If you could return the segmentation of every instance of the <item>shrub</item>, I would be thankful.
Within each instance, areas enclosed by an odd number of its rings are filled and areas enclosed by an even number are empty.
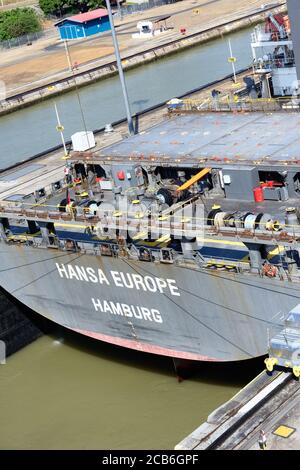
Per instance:
[[[36,13],[33,9],[29,8],[18,8],[3,12],[0,13],[0,41],[16,38],[23,35],[39,31],[41,30],[41,24],[39,19]]]

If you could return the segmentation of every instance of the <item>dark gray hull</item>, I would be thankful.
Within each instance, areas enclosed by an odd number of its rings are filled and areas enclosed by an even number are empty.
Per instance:
[[[300,292],[298,284],[247,275],[242,275],[225,272],[214,272],[181,266],[150,263],[118,258],[104,257],[39,249],[0,243],[0,258],[1,262],[0,285],[23,303],[42,315],[63,326],[100,340],[142,351],[186,359],[212,361],[233,361],[247,359],[265,354],[268,348],[268,339],[282,328],[284,315],[300,302]],[[133,273],[148,281],[146,291],[143,284],[130,286]],[[94,273],[104,273],[102,284]],[[127,288],[123,283],[128,272],[131,277],[126,278]],[[157,278],[161,280],[158,285],[153,281]]]

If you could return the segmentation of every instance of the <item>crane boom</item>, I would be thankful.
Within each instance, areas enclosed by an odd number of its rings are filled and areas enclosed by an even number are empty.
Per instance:
[[[272,14],[269,14],[268,18],[270,22],[274,25],[278,32],[279,33],[279,37],[280,39],[284,39],[286,36],[286,32],[284,26],[279,24],[279,23]]]

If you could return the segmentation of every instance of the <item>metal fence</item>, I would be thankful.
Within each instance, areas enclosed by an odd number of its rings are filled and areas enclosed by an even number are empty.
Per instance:
[[[3,51],[3,49],[8,49],[22,46],[26,45],[30,46],[33,42],[38,40],[41,39],[53,38],[53,37],[57,36],[57,32],[55,28],[49,28],[51,29],[44,30],[39,32],[27,34],[16,38],[3,41],[0,42],[0,47]]]
[[[251,99],[250,97],[242,98],[226,95],[221,97],[213,99],[209,98],[205,100],[190,99],[178,100],[173,105],[172,100],[167,104],[169,112],[174,113],[197,112],[219,112],[230,111],[237,112],[241,111],[256,112],[293,111],[299,112],[300,108],[300,100],[295,97],[269,98],[270,99],[265,98]]]
[[[114,13],[114,17],[121,19],[125,16],[135,13],[142,12],[146,11],[146,10],[161,6],[168,4],[172,4],[182,0],[151,0],[138,4],[133,4],[124,6],[120,6],[116,12]]]
[[[182,1],[182,0],[146,0],[141,3],[137,3],[125,5],[121,5],[121,3],[116,2],[112,7],[113,13],[113,17],[116,18],[121,19],[125,16],[136,13],[146,11],[153,8],[158,7],[169,4],[173,4]],[[69,12],[58,17],[50,14],[46,17],[51,20],[59,21],[68,17],[72,14],[78,14],[75,12],[73,13]],[[105,5],[102,7],[105,8]]]

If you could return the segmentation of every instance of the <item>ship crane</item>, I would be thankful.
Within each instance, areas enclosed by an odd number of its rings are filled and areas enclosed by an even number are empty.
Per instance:
[[[268,18],[269,22],[273,24],[273,25],[276,29],[279,35],[279,37],[281,40],[286,38],[287,34],[284,26],[280,24],[272,14],[269,14]]]

